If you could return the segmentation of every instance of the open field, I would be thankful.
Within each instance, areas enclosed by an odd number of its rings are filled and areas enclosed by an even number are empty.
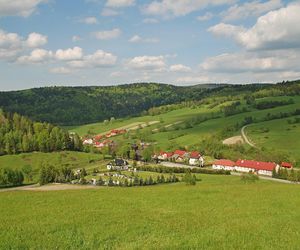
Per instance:
[[[298,249],[300,242],[300,206],[299,185],[276,183],[262,180],[252,184],[243,184],[238,176],[223,176],[201,175],[202,181],[195,186],[187,186],[182,183],[135,188],[105,188],[86,190],[77,190],[42,192],[16,191],[0,193],[0,212],[2,216],[0,227],[0,249],[146,249],[189,249],[193,248],[208,249]]]

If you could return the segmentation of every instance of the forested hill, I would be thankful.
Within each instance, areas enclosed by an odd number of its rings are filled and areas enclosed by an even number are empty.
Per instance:
[[[61,125],[68,125],[83,124],[101,121],[113,117],[118,118],[130,116],[139,116],[141,112],[157,106],[178,103],[185,101],[192,101],[199,100],[210,95],[232,95],[247,91],[253,91],[265,88],[271,89],[275,86],[257,84],[249,85],[220,85],[214,84],[190,86],[183,87],[164,84],[150,83],[139,83],[133,84],[113,86],[73,87],[48,87],[31,89],[18,91],[0,92],[0,107],[9,112],[15,112],[29,117],[35,121],[44,121]]]
[[[29,119],[25,117],[15,113],[14,114],[3,112],[0,108],[0,156],[4,154],[15,154],[25,152],[31,152],[35,151],[48,152],[63,150],[82,150],[82,143],[78,135],[74,134],[70,137],[68,132],[56,126],[54,126],[48,123],[33,122]]]
[[[117,118],[129,116],[140,115],[142,111],[147,110],[152,107],[182,102],[182,101],[200,99],[204,92],[207,91],[207,86],[202,88],[180,87],[163,84],[147,83],[141,84],[133,84],[104,87],[49,87],[7,92],[0,92],[0,107],[9,112],[16,112],[27,116],[36,121],[44,121],[61,125],[69,125],[90,123],[99,121],[113,117]]]

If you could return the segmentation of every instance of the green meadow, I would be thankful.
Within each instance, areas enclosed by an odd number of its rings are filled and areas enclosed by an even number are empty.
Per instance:
[[[261,180],[255,183],[245,184],[236,176],[217,176],[200,174],[201,181],[195,186],[187,186],[183,183],[131,188],[110,188],[106,187],[90,190],[77,190],[40,192],[18,191],[0,192],[0,212],[1,216],[0,231],[0,249],[299,249],[300,239],[300,185],[284,184]]]

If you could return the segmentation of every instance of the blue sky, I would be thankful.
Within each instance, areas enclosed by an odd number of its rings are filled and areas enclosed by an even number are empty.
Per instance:
[[[230,83],[273,82],[300,78],[300,25],[300,1],[266,0],[243,1],[233,0],[109,0],[0,0],[0,90],[24,89],[34,87],[60,85],[70,86],[87,85],[107,85],[151,81],[183,85],[215,82]]]

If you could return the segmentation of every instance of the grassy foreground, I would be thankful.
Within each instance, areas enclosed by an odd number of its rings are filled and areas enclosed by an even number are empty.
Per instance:
[[[1,216],[0,231],[0,249],[154,249],[293,249],[299,249],[300,239],[300,205],[300,185],[284,184],[262,181],[251,184],[243,184],[237,176],[217,176],[201,175],[202,181],[195,186],[186,186],[184,183],[137,188],[102,188],[95,190],[85,190],[42,192],[6,192],[0,193],[0,212]]]

